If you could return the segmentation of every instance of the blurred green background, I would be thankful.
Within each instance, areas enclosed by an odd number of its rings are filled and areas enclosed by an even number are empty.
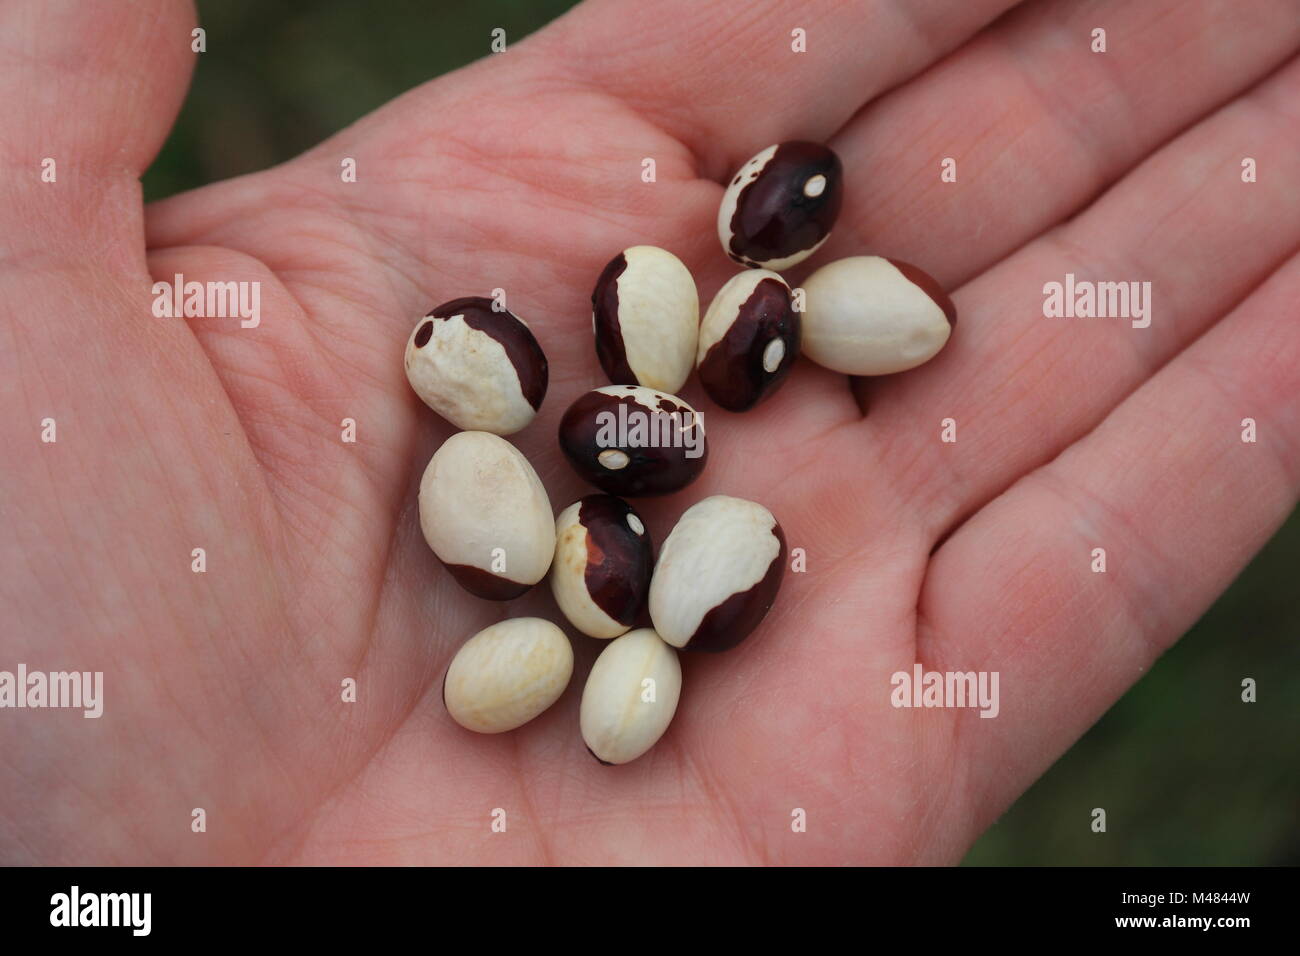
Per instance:
[[[1201,621],[973,847],[965,862],[985,865],[1030,864],[1300,864],[1300,547],[1299,511]],[[178,123],[144,181],[150,199],[269,166],[293,156],[413,86],[486,55],[492,29],[501,27],[513,43],[571,7],[567,0],[389,0],[380,3],[346,0],[277,4],[247,0],[204,0],[198,10],[208,38]],[[1240,702],[1240,680],[1248,675],[1259,683],[1259,703]],[[1090,810],[1105,807],[1109,833],[1092,834]]]

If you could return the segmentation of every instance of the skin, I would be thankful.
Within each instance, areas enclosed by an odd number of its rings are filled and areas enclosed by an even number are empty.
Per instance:
[[[741,29],[723,4],[592,2],[498,56],[414,90],[288,164],[143,207],[138,178],[159,148],[185,94],[194,11],[181,2],[140,2],[136,18],[87,2],[0,3],[0,441],[9,450],[0,477],[3,666],[104,671],[105,716],[15,711],[0,721],[0,861],[55,863],[951,863],[1198,618],[1293,509],[1300,486],[1300,61],[1300,7],[1292,0],[1029,2],[1000,20],[1008,1],[806,3],[794,24],[777,0],[755,0]],[[432,452],[451,432],[410,393],[400,363],[412,325],[433,303],[502,287],[548,353],[552,385],[536,423],[512,438],[536,465],[558,510],[587,492],[561,460],[553,430],[572,397],[602,382],[589,337],[590,284],[614,252],[639,241],[669,247],[693,269],[706,302],[732,272],[713,233],[722,180],[761,145],[795,137],[830,142],[846,163],[846,205],[832,240],[789,280],[837,257],[869,251],[918,263],[952,291],[961,319],[946,350],[915,372],[856,384],[801,361],[781,393],[749,417],[713,410],[692,382],[683,397],[709,412],[712,460],[698,483],[670,499],[636,503],[658,543],[687,504],[719,492],[764,502],[807,558],[759,632],[730,654],[686,657],[682,708],[651,754],[623,768],[598,766],[577,734],[578,698],[599,643],[575,636],[575,681],[553,710],[515,733],[484,738],[457,728],[440,705],[441,675],[460,641],[506,614],[555,614],[547,587],[503,608],[467,596],[438,565],[418,531],[415,488]],[[1114,319],[1044,319],[1042,284],[1077,276],[1152,282],[1156,313],[1149,330]],[[151,275],[262,282],[262,323],[152,317]],[[891,708],[889,676],[919,660],[927,669],[1000,672],[1001,713]],[[794,25],[808,31],[808,53],[786,54]],[[360,182],[340,183],[341,158],[356,157]],[[1107,27],[1110,53],[1087,49],[1096,25]],[[39,182],[44,156],[58,159],[58,184]],[[958,159],[958,184],[938,180],[944,156]],[[1241,157],[1258,160],[1259,182],[1240,182]],[[37,440],[45,416],[58,420],[57,444]],[[1108,573],[1090,573],[1092,548],[1107,548]],[[1242,418],[1258,421],[1258,443],[1240,442]],[[357,420],[357,444],[339,441],[343,417]],[[937,440],[946,417],[958,422],[957,444]],[[657,182],[640,181],[642,158],[657,159]],[[506,810],[507,833],[489,833],[494,808]],[[190,571],[193,548],[206,548],[207,573]],[[190,832],[193,807],[206,809],[207,832]],[[807,833],[791,832],[792,809],[807,811]],[[347,677],[357,680],[357,703],[339,700]]]

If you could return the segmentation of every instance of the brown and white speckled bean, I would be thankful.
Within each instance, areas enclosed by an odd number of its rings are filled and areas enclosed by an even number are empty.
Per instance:
[[[461,585],[477,596],[491,600],[509,600],[521,595],[545,576],[555,552],[555,528],[550,503],[543,485],[527,459],[505,439],[483,431],[467,431],[454,434],[433,455],[422,477],[419,493],[420,524],[429,546]]]
[[[457,651],[444,677],[443,700],[450,715],[461,726],[478,733],[499,733],[514,729],[540,715],[561,696],[571,678],[574,660],[570,642],[558,626],[544,619],[526,617],[501,621],[478,632]]]
[[[725,409],[738,412],[748,410],[773,393],[785,379],[800,353],[800,316],[793,310],[789,286],[778,274],[767,270],[749,270],[735,276],[724,285],[709,306],[700,329],[697,360],[701,383],[712,400]]]
[[[931,276],[909,263],[876,256],[859,256],[838,260],[821,267],[804,281],[805,312],[802,318],[802,351],[809,359],[831,370],[853,375],[884,375],[913,368],[931,359],[946,345],[956,320],[956,311],[949,297]]]
[[[649,599],[650,614],[656,630],[671,646],[692,650],[721,651],[737,645],[755,629],[773,605],[783,577],[786,549],[783,531],[769,510],[754,502],[727,496],[712,496],[688,508],[664,542],[652,578]]]
[[[768,147],[747,161],[730,181],[721,202],[717,224],[720,241],[727,255],[742,265],[780,271],[801,262],[823,244],[833,228],[842,203],[842,165],[834,151],[819,143],[792,141]]]
[[[580,725],[583,738],[590,752],[603,764],[623,764],[636,759],[653,747],[667,729],[675,713],[680,696],[682,678],[677,653],[650,628],[642,628],[617,637],[606,646],[595,662],[585,684],[580,707]]]
[[[541,347],[525,323],[510,311],[493,311],[491,298],[467,297],[450,301],[433,309],[416,325],[407,343],[404,364],[409,383],[425,404],[458,428],[508,435],[520,430],[532,421],[544,398],[548,382],[548,365]]]
[[[639,515],[626,502],[609,494],[588,495],[561,512],[556,522],[556,552],[548,575],[557,604],[569,622],[582,633],[598,639],[610,639],[628,631],[644,608],[653,565],[653,552],[649,533]]]
[[[595,389],[579,397],[564,414],[559,427],[559,445],[575,470],[585,480],[611,495],[634,497],[665,494],[680,490],[698,477],[707,462],[707,443],[702,416],[679,397],[641,386],[610,386]]]
[[[699,322],[699,301],[695,283],[688,269],[676,256],[658,247],[639,245],[624,250],[603,269],[592,296],[595,345],[600,363],[613,384],[640,385],[675,394],[686,383],[694,361]]]

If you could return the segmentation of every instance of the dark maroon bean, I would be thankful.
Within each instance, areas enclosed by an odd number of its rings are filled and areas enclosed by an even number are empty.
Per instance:
[[[640,516],[625,501],[612,495],[599,494],[586,496],[563,511],[556,520],[556,551],[550,572],[550,583],[558,605],[572,625],[589,636],[604,639],[616,637],[632,627],[645,605],[653,563],[651,539]]]
[[[681,489],[698,477],[707,461],[707,444],[702,416],[680,398],[641,386],[606,386],[588,392],[573,403],[562,418],[559,430],[559,445],[580,477],[611,495],[633,497],[667,494]]]
[[[708,309],[701,327],[698,351],[698,366],[701,382],[712,400],[725,409],[737,412],[748,410],[775,392],[793,367],[800,348],[800,317],[792,308],[790,288],[778,275],[766,270],[750,270],[736,275],[723,286]]]
[[[724,251],[739,264],[779,271],[795,265],[810,255],[829,237],[842,203],[842,165],[834,151],[819,143],[792,141],[767,148],[750,159],[731,180],[720,206],[717,227]]]

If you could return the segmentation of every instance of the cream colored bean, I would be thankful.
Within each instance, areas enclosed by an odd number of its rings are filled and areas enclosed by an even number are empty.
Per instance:
[[[506,440],[489,433],[472,431],[453,434],[432,457],[420,483],[419,502],[421,526],[429,546],[461,585],[475,595],[492,600],[509,600],[521,595],[545,576],[555,552],[554,516],[544,487],[528,460]]]
[[[675,394],[687,380],[693,365],[699,321],[699,303],[696,285],[687,267],[672,253],[654,246],[639,245],[626,249],[603,269],[592,296],[595,342],[598,359],[613,384],[640,385]]]
[[[499,733],[516,728],[538,716],[558,700],[567,686],[573,670],[573,654],[569,640],[557,626],[545,619],[526,617],[506,620],[479,631],[462,646],[453,659],[445,676],[443,698],[449,714],[462,727],[478,733]]]
[[[490,298],[468,297],[447,302],[431,311],[417,323],[407,342],[404,364],[409,383],[425,404],[458,428],[508,435],[520,430],[532,421],[545,396],[548,383],[548,365],[540,346],[526,324],[511,312],[494,309]]]
[[[662,640],[654,630],[644,627],[612,640],[595,661],[584,688],[580,711],[580,723],[583,739],[595,757],[605,764],[623,764],[636,759],[653,747],[667,729],[676,711],[681,691],[681,671],[676,651]]]
[[[954,305],[935,280],[923,271],[905,262],[874,256],[859,256],[838,260],[818,269],[804,282],[805,312],[802,317],[802,353],[825,368],[852,375],[882,375],[911,369],[931,359],[946,345],[957,317]]]
[[[722,495],[706,498],[687,510],[665,540],[653,574],[649,595],[649,611],[656,630],[669,645],[692,650],[725,651],[749,636],[773,605],[783,577],[786,548],[783,531],[769,510],[752,501]]]

